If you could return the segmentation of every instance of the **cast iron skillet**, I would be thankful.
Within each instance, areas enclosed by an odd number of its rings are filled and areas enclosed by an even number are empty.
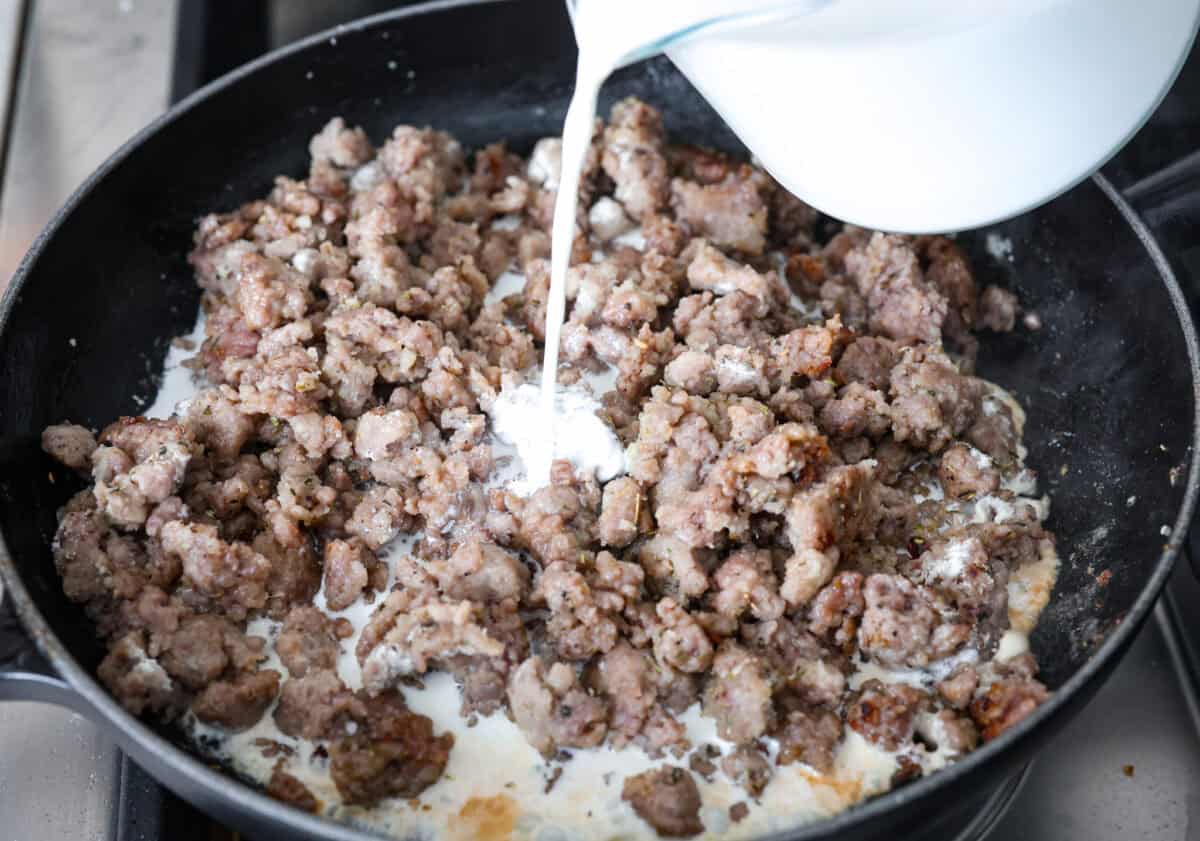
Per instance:
[[[153,387],[168,340],[192,326],[199,298],[185,259],[196,217],[263,195],[276,173],[303,174],[308,139],[333,114],[364,126],[377,141],[396,123],[433,124],[476,146],[501,137],[524,151],[540,136],[560,133],[575,52],[560,0],[518,2],[437,2],[371,18],[278,51],[225,77],[182,102],[123,147],[87,181],[41,235],[19,268],[0,309],[0,567],[10,600],[54,674],[14,673],[0,676],[0,695],[66,702],[102,725],[130,755],[169,788],[251,835],[363,840],[364,833],[301,813],[223,775],[179,746],[173,734],[136,720],[119,707],[91,676],[103,652],[90,623],[62,594],[49,549],[57,509],[76,488],[48,480],[51,464],[37,446],[41,427],[67,418],[96,428],[137,409]],[[961,236],[983,277],[1007,284],[1041,317],[1045,327],[987,339],[979,370],[1015,392],[1029,411],[1028,456],[1054,501],[1052,520],[1063,562],[1058,588],[1032,640],[1053,697],[1025,722],[955,765],[820,824],[794,830],[788,837],[858,839],[905,834],[976,800],[1028,759],[1091,697],[1140,627],[1171,568],[1194,507],[1198,343],[1182,297],[1166,261],[1135,214],[1106,181],[1097,177],[1030,214],[993,229],[1014,243],[1012,263],[989,258],[982,233]],[[633,92],[661,107],[673,136],[736,151],[740,145],[711,110],[664,59],[625,70],[606,87],[606,103]],[[797,101],[776,107],[803,107],[804,80],[797,80]]]

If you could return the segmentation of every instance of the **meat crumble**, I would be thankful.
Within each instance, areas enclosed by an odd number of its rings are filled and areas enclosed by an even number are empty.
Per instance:
[[[98,676],[131,713],[237,733],[271,721],[285,737],[315,743],[342,804],[363,807],[418,797],[442,778],[457,741],[406,703],[406,691],[440,671],[459,683],[463,716],[507,715],[547,763],[586,763],[590,747],[636,748],[657,764],[621,783],[627,806],[663,836],[699,835],[711,814],[732,814],[739,827],[790,765],[834,776],[844,745],[856,738],[896,763],[898,781],[1001,735],[1048,697],[1031,654],[1009,657],[1000,645],[1011,627],[1007,588],[1011,574],[1054,553],[1044,501],[1029,497],[1033,473],[1020,462],[1022,414],[1010,397],[972,372],[981,330],[1013,330],[1020,305],[1007,289],[979,288],[965,253],[950,239],[817,227],[817,215],[756,167],[716,152],[668,144],[659,112],[632,98],[615,106],[587,161],[562,347],[564,383],[594,383],[601,416],[626,448],[624,474],[603,483],[557,461],[550,484],[522,497],[503,481],[512,465],[491,432],[492,407],[503,389],[535,380],[544,337],[550,214],[558,181],[559,141],[545,138],[526,160],[499,143],[469,154],[451,135],[402,125],[377,149],[363,131],[334,118],[312,140],[307,178],[279,177],[265,198],[200,219],[190,260],[203,296],[207,337],[191,365],[202,388],[168,419],[123,417],[97,434],[68,422],[45,429],[42,448],[89,483],[61,510],[53,555],[67,596],[82,605],[109,647]],[[310,812],[339,805],[309,790],[291,754],[272,760],[265,790]],[[681,719],[690,708],[713,720],[719,746],[694,740]],[[725,804],[704,804],[704,782],[724,775],[742,794]],[[524,287],[504,297],[492,293],[504,274],[524,275]]]

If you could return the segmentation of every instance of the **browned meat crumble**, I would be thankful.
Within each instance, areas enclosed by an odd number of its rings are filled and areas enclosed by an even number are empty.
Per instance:
[[[540,360],[548,284],[548,234],[557,176],[554,140],[540,142],[531,164],[497,143],[469,155],[443,131],[400,125],[380,148],[336,118],[313,139],[307,179],[280,178],[264,199],[200,219],[190,260],[204,294],[208,336],[194,363],[208,387],[169,420],[122,418],[97,435],[68,423],[43,432],[43,449],[90,482],[62,511],[53,553],[67,596],[83,605],[110,647],[98,675],[132,713],[168,719],[185,714],[232,731],[250,727],[270,710],[282,732],[325,744],[336,789],[349,805],[415,797],[440,777],[455,740],[407,708],[396,686],[432,669],[450,671],[462,685],[464,713],[505,711],[546,757],[607,743],[683,758],[705,779],[720,770],[754,798],[770,785],[776,762],[828,772],[847,727],[888,751],[914,752],[938,738],[959,754],[1011,727],[1047,697],[1031,656],[990,663],[1009,621],[1006,582],[1053,541],[1030,506],[1001,522],[964,517],[964,506],[986,493],[1011,501],[1020,422],[973,372],[977,329],[1012,330],[1019,307],[1009,291],[978,287],[963,252],[948,238],[896,236],[847,228],[819,242],[816,214],[755,167],[709,150],[667,145],[658,111],[633,99],[617,104],[587,163],[564,343],[564,381],[611,366],[618,375],[603,412],[627,448],[627,474],[602,485],[558,462],[552,484],[525,499],[497,486],[487,413],[503,385],[524,380]],[[663,836],[701,833],[701,796],[689,770],[669,764],[625,780],[623,798]],[[376,610],[355,646],[364,685],[347,687],[336,667],[352,631],[312,605],[319,590],[332,611],[366,598]],[[911,670],[969,650],[979,653],[933,686],[849,681],[856,663]],[[697,701],[735,751],[690,744],[677,715]],[[276,649],[284,671],[264,668],[264,640],[246,633],[247,621],[264,615],[283,622]],[[312,812],[320,801],[279,765],[267,791]],[[523,293],[485,303],[496,278],[513,267],[529,278]],[[411,556],[383,560],[389,541],[420,532]],[[644,249],[613,241],[640,225]]]

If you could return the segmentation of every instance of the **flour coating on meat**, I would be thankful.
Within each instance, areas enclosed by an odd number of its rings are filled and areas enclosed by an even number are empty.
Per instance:
[[[1019,307],[1010,292],[978,288],[964,252],[948,240],[845,229],[824,240],[815,214],[756,167],[708,150],[669,145],[658,111],[627,99],[596,134],[584,174],[560,376],[624,455],[599,474],[555,461],[548,486],[516,494],[511,432],[498,439],[494,415],[515,390],[536,382],[544,332],[549,224],[560,163],[556,139],[539,141],[528,161],[497,143],[471,153],[445,132],[401,125],[376,148],[364,132],[334,118],[313,139],[306,178],[279,177],[264,198],[199,220],[190,260],[203,293],[206,339],[190,364],[203,387],[169,419],[121,418],[98,434],[65,422],[44,430],[43,449],[89,483],[61,510],[53,554],[67,597],[82,604],[109,646],[98,675],[131,712],[202,727],[217,740],[268,732],[258,749],[276,751],[260,776],[269,793],[305,808],[356,821],[449,785],[449,768],[473,731],[444,732],[419,706],[420,682],[456,681],[463,714],[482,727],[515,727],[527,743],[527,763],[570,776],[603,746],[641,762],[605,796],[616,814],[676,837],[729,829],[723,790],[760,804],[792,785],[844,784],[867,755],[896,763],[896,784],[1003,733],[1048,697],[1031,655],[996,661],[999,640],[1037,619],[1014,611],[1008,584],[1019,581],[1024,606],[1053,586],[1054,544],[1020,446],[1022,415],[974,371],[975,329],[1011,330]],[[736,832],[751,832],[759,805],[742,806]],[[698,741],[695,721],[709,721],[712,737]]]

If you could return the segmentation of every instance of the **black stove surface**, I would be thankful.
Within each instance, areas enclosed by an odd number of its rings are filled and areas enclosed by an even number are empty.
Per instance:
[[[1043,752],[1035,764],[997,791],[981,793],[977,804],[950,804],[921,836],[933,839],[1053,839],[1057,841],[1106,841],[1133,837],[1160,840],[1200,839],[1200,680],[1200,624],[1188,629],[1183,619],[1200,599],[1200,586],[1186,563],[1179,564],[1164,601],[1099,695]],[[1145,216],[1167,252],[1194,304],[1200,303],[1200,237],[1186,220],[1200,218],[1194,211],[1200,197],[1180,187],[1168,167],[1200,149],[1200,49],[1195,49],[1175,86],[1145,128],[1103,170],[1117,186],[1138,196]],[[404,3],[363,0],[247,0],[183,0],[171,96],[177,98],[268,49],[322,29]],[[110,837],[114,841],[214,841],[237,838],[152,782],[128,762],[121,790],[120,818]]]

